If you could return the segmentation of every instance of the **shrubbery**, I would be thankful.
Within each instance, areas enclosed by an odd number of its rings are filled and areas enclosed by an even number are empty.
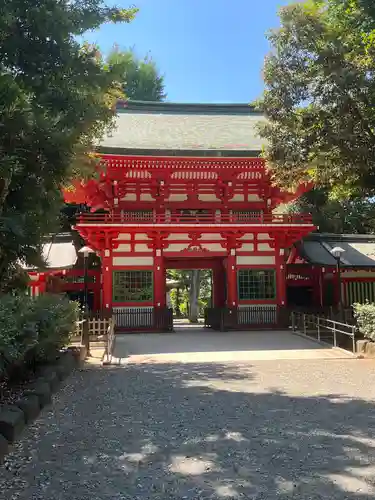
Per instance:
[[[358,303],[353,305],[354,311],[354,315],[356,319],[359,330],[365,337],[371,340],[375,341],[375,303],[370,303],[360,304]]]
[[[78,304],[58,295],[51,295],[45,294],[34,299],[26,296],[16,296],[6,295],[0,296],[0,378],[5,378],[15,369],[29,363],[37,364],[47,362],[56,357],[57,351],[68,344],[71,336],[74,332],[79,310]]]

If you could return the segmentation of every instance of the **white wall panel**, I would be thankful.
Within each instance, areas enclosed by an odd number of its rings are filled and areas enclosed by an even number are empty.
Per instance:
[[[257,248],[258,246],[258,251],[274,251],[268,243],[258,243]]]
[[[236,193],[230,201],[233,202],[239,202],[244,201],[244,195],[242,194]]]
[[[172,193],[166,201],[173,202],[182,201],[186,201],[187,199],[187,194],[182,194],[184,193],[178,194],[180,193],[174,193],[173,195]]]
[[[140,266],[152,266],[154,260],[152,256],[148,257],[149,256],[136,257],[138,256],[131,257],[127,257],[119,256],[117,257],[113,257],[113,265],[116,266],[130,266],[135,267],[139,265]]]
[[[118,240],[130,240],[131,236],[129,233],[122,233],[118,236]]]
[[[241,240],[253,240],[254,238],[254,234],[250,233],[247,233],[243,235],[240,239]]]
[[[173,233],[168,235],[167,240],[180,240],[189,241],[188,233]]]
[[[220,235],[222,234],[214,233],[202,233],[202,235],[200,241],[205,240],[221,240],[225,239]]]
[[[141,193],[140,196],[140,200],[143,201],[153,201],[155,200],[151,195],[150,193]]]
[[[259,233],[258,235],[258,239],[259,241],[264,240],[269,240],[271,239],[268,233]]]
[[[128,193],[124,196],[126,197],[121,198],[121,201],[136,201],[137,197],[136,198],[136,193]]]
[[[206,249],[212,252],[221,252],[226,253],[226,250],[222,247],[220,243],[203,243],[201,244],[202,248]]]
[[[148,244],[135,244],[135,252],[153,252],[153,249],[151,249],[146,245]]]
[[[131,245],[129,244],[120,244],[117,249],[113,249],[113,253],[120,252],[130,252],[131,250]]]
[[[187,247],[189,243],[185,243],[179,244],[175,243],[177,244],[170,244],[169,247],[163,250],[164,253],[173,252],[179,252],[187,248]]]
[[[201,201],[210,202],[216,202],[220,201],[214,193],[211,194],[207,193],[203,193],[198,195],[198,199]]]
[[[135,238],[133,239],[138,240],[150,240],[150,238],[146,235],[148,234],[142,233],[137,233],[136,235],[135,233]]]
[[[254,244],[250,243],[243,243],[241,248],[237,250],[240,252],[243,252],[254,251]]]
[[[271,265],[275,264],[275,257],[273,256],[242,256],[238,255],[236,261],[238,266],[239,265],[250,265],[248,266],[255,265],[259,266],[262,265]]]

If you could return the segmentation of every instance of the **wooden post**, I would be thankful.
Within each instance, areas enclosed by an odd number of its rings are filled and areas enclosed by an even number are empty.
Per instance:
[[[227,307],[231,309],[236,308],[238,304],[237,283],[237,278],[236,255],[236,250],[230,247],[229,252],[227,259]]]
[[[158,308],[166,308],[166,278],[164,262],[162,251],[161,249],[156,249],[154,257],[154,306]]]
[[[113,284],[112,253],[110,249],[105,249],[103,252],[102,261],[103,293],[102,298],[103,302],[102,305],[102,309],[109,312],[112,308],[112,304],[113,290],[112,291]]]
[[[286,285],[286,268],[284,256],[284,249],[276,246],[275,252],[276,256],[275,260],[276,262],[276,282],[277,300],[277,304],[282,307],[286,307],[287,300]]]

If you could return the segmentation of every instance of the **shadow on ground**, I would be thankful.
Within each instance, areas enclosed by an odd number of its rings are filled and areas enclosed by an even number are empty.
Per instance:
[[[82,373],[64,399],[58,402],[44,425],[45,434],[34,455],[33,466],[27,464],[18,472],[28,482],[19,498],[90,500],[99,499],[219,499],[223,498],[270,499],[279,498],[361,500],[375,497],[375,403],[362,400],[355,400],[336,394],[315,397],[291,396],[276,389],[272,391],[262,381],[262,371],[215,364],[156,364],[103,369],[93,367]],[[24,449],[26,454],[32,440],[31,435]],[[42,489],[39,477],[45,481]],[[5,498],[11,498],[12,488]]]

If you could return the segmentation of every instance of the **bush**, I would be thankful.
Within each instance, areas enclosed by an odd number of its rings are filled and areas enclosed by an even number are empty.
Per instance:
[[[363,334],[365,338],[375,341],[375,303],[370,303],[360,304],[358,303],[353,305],[354,313],[355,318],[356,318],[359,331]]]
[[[44,294],[34,299],[26,296],[14,296],[6,295],[0,296],[0,377],[3,378],[9,375],[10,369],[22,366],[27,362],[40,363],[47,362],[56,356],[58,350],[69,343],[71,335],[75,332],[75,324],[78,318],[78,304],[60,296]]]

